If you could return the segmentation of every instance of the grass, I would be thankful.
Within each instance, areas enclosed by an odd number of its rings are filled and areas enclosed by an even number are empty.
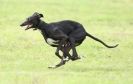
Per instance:
[[[133,34],[132,27],[133,29],[133,16],[132,18],[133,13],[132,8],[133,10],[132,0],[83,0],[78,1],[72,0],[68,0],[64,1],[60,0],[55,1],[53,0],[24,0],[20,1],[16,0],[0,0],[1,5],[0,10],[0,70],[0,84],[132,84],[133,82],[133,61],[132,63],[133,57],[133,51],[132,53],[133,46],[133,42],[132,38]],[[52,64],[56,64],[59,60],[54,54],[55,48],[51,47],[44,42],[43,38],[39,32],[30,30],[26,31],[20,27],[20,23],[24,21],[26,17],[34,13],[35,11],[45,14],[43,19],[47,22],[53,22],[68,19],[77,21],[83,24],[86,30],[90,33],[106,42],[111,45],[118,43],[120,44],[118,48],[112,49],[108,49],[101,45],[101,44],[94,41],[89,38],[87,38],[81,46],[77,47],[78,52],[80,56],[86,57],[80,60],[73,62],[68,63],[64,66],[57,69],[48,69],[47,67]]]

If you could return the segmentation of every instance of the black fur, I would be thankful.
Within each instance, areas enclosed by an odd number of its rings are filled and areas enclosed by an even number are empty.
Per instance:
[[[86,32],[83,26],[79,23],[74,21],[68,20],[61,21],[59,22],[47,23],[41,20],[40,18],[43,17],[43,14],[38,14],[40,13],[35,12],[32,16],[28,17],[28,19],[19,26],[23,26],[27,25],[27,26],[26,30],[32,28],[35,30],[39,29],[41,32],[46,42],[47,42],[48,37],[49,38],[51,38],[57,42],[53,42],[56,44],[50,44],[52,45],[50,46],[57,47],[57,49],[55,53],[61,60],[62,61],[53,68],[55,68],[65,64],[67,60],[64,60],[64,58],[69,57],[69,59],[74,60],[80,59],[80,57],[78,55],[75,47],[78,46],[85,40],[86,36],[88,36],[93,39],[103,44],[105,47],[110,48],[114,48],[119,45],[118,44],[114,46],[110,46],[105,43],[99,39],[93,36]],[[63,53],[63,56],[61,56],[59,55],[59,51],[60,49]],[[72,48],[72,55],[69,54],[69,52]],[[54,67],[49,67],[52,68]]]

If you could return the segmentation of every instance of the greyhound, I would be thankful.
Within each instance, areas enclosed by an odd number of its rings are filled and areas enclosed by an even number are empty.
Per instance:
[[[55,54],[57,56],[61,59],[61,62],[58,64],[54,66],[48,67],[51,68],[55,68],[59,67],[63,65],[68,61],[70,60],[74,61],[75,60],[80,59],[80,58],[77,53],[76,48],[76,46],[78,46],[85,40],[86,36],[87,36],[95,40],[96,41],[97,41],[104,45],[105,47],[110,48],[114,48],[118,46],[118,44],[111,46],[106,44],[106,43],[99,39],[86,32],[86,31],[82,25],[82,24],[79,23],[75,21],[69,20],[65,20],[57,22],[47,23],[41,20],[41,19],[43,16],[44,15],[37,12],[35,12],[35,13],[27,18],[26,21],[25,21],[19,26],[26,26],[26,29],[25,30],[31,29],[32,28],[33,30],[37,30],[37,29],[41,31],[41,33],[43,36],[47,44],[51,45],[53,47],[57,47]],[[59,53],[60,49],[63,53],[63,55],[62,57]],[[69,52],[72,48],[72,55],[69,54]]]

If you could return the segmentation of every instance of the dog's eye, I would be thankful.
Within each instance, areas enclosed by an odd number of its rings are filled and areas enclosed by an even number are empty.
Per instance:
[[[29,18],[27,18],[27,21],[29,22],[33,21]]]

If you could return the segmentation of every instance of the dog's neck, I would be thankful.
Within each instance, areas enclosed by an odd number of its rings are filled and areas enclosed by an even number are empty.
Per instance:
[[[43,30],[47,28],[48,27],[48,23],[45,22],[41,20],[40,21],[37,27],[38,29]]]
[[[48,27],[49,27],[48,23],[45,22],[41,20],[37,28],[41,31],[41,33],[46,41],[47,37],[48,39]]]

